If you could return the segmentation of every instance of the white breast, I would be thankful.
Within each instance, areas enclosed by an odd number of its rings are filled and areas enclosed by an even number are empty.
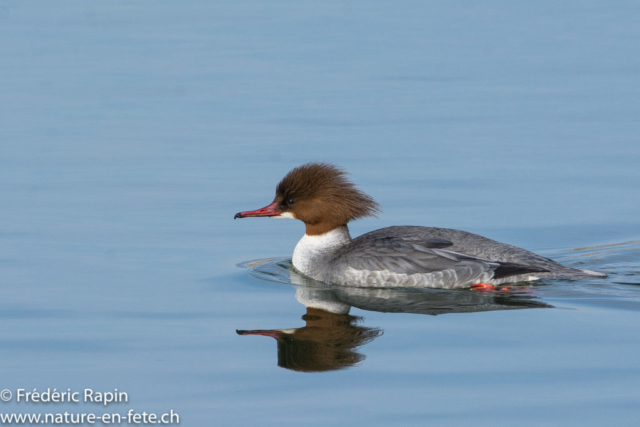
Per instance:
[[[322,269],[324,261],[326,260],[327,256],[340,247],[351,241],[351,237],[347,227],[343,226],[318,236],[310,236],[305,234],[295,247],[292,263],[295,268],[304,274],[315,279],[320,279],[314,272]]]

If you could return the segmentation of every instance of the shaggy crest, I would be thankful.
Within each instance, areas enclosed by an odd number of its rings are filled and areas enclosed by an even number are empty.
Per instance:
[[[330,222],[335,225],[343,225],[352,220],[368,216],[375,216],[375,213],[381,211],[380,207],[374,199],[358,189],[346,177],[347,173],[333,164],[313,162],[297,167],[290,171],[279,183],[276,190],[276,201],[281,202],[285,210],[289,201],[294,201],[296,212],[301,211],[303,216],[299,218],[308,224],[314,224],[322,217],[320,214],[330,217]]]

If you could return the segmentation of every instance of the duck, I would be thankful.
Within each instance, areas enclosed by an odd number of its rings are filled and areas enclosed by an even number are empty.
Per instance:
[[[381,213],[381,207],[373,198],[355,186],[348,178],[345,170],[331,163],[311,162],[294,168],[286,174],[276,187],[276,193],[272,203],[260,209],[236,213],[233,219],[255,217],[286,218],[302,221],[305,226],[305,233],[293,251],[292,266],[303,275],[326,284],[354,287],[367,287],[459,289],[467,288],[486,291],[500,291],[500,285],[544,279],[570,279],[607,278],[606,274],[589,270],[572,268],[524,249],[468,232],[454,229],[418,226],[393,226],[380,229],[352,238],[348,228],[349,222]]]

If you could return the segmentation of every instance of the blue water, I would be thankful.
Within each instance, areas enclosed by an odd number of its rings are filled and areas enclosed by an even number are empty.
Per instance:
[[[640,25],[640,6],[635,2],[542,1],[528,4],[509,2],[210,2],[7,2],[0,3],[0,301],[0,387],[15,394],[9,403],[0,402],[0,413],[170,411],[178,412],[182,425],[276,426],[285,425],[487,425],[635,425],[640,417],[640,245]],[[352,236],[389,225],[420,225],[458,228],[527,248],[571,266],[608,272],[608,280],[541,282],[518,293],[495,296],[464,291],[372,294],[322,288],[291,276],[287,261],[303,231],[301,223],[263,219],[232,220],[234,213],[270,203],[277,183],[288,170],[307,161],[331,161],[351,172],[353,180],[385,208],[381,216],[352,223]],[[323,343],[362,334],[338,349],[345,362],[313,374],[278,366],[277,341],[270,337],[237,335],[236,330],[301,329]],[[130,402],[107,405],[15,402],[17,389],[127,391]],[[317,319],[298,301],[305,292],[351,305],[350,317]],[[296,359],[300,368],[313,354],[313,344]],[[276,259],[257,266],[246,262]]]

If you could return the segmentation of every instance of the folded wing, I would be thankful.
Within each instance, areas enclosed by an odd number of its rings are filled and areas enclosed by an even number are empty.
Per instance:
[[[348,266],[357,270],[380,271],[388,271],[393,273],[410,275],[417,274],[427,274],[447,270],[455,273],[459,280],[466,281],[490,272],[492,277],[499,278],[522,274],[549,271],[542,268],[503,262],[497,262],[442,249],[453,246],[453,243],[444,239],[434,238],[423,239],[413,236],[406,237],[396,236],[365,235],[354,240],[340,251],[335,258],[341,265]]]

